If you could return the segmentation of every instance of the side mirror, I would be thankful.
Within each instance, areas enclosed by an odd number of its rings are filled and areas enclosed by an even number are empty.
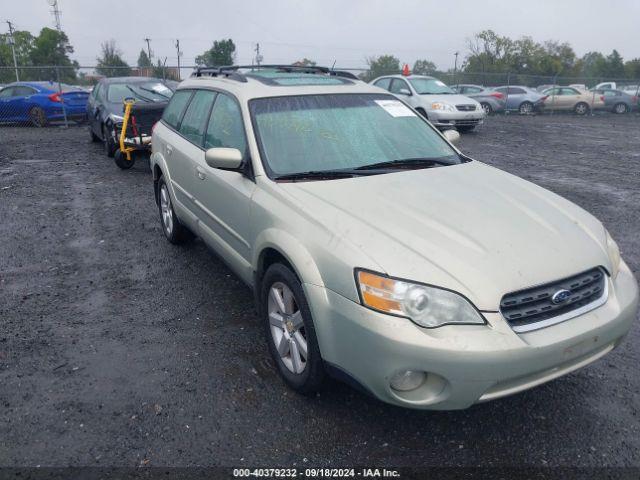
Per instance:
[[[400,89],[398,93],[404,95],[410,96],[412,95],[410,91],[410,90],[403,88],[401,89]]]
[[[459,132],[455,130],[449,129],[451,130],[444,130],[443,134],[447,140],[453,144],[456,144],[460,139],[461,138]]]
[[[227,169],[232,170],[237,169],[242,165],[243,157],[242,153],[237,148],[230,148],[216,147],[206,150],[205,155],[205,160],[208,166],[212,168]]]

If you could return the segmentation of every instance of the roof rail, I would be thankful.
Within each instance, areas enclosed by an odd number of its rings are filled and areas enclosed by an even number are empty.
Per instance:
[[[275,64],[269,65],[234,65],[215,67],[198,67],[191,76],[200,77],[204,75],[217,77],[221,76],[243,82],[247,81],[246,75],[237,71],[241,69],[252,70],[260,70],[264,69],[275,70],[285,72],[294,72],[310,74],[323,74],[358,80],[357,76],[349,72],[331,69],[327,67],[317,66],[311,66]]]

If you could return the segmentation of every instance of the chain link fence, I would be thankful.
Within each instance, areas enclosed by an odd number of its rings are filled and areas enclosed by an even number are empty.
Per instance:
[[[0,66],[0,125],[13,124],[38,126],[53,125],[68,126],[82,124],[85,119],[86,102],[94,87],[102,77],[134,76],[162,79],[170,88],[175,88],[180,80],[189,77],[196,66],[158,66],[152,67],[94,66],[74,67],[44,66]],[[609,90],[623,91],[619,100],[610,92],[605,94],[604,90],[587,92],[587,102],[590,106],[589,111],[616,111],[616,101],[625,103],[625,110],[618,108],[617,113],[640,112],[640,81],[626,78],[615,79],[607,78],[546,76],[511,73],[472,73],[459,71],[442,73],[434,75],[445,84],[474,98],[473,92],[464,86],[479,86],[491,89],[500,88],[508,110],[519,111],[514,92],[519,86],[539,92],[550,92],[550,99],[544,101],[545,109],[552,113],[562,108],[549,108],[548,105],[559,105],[555,94],[562,95],[562,91],[552,87],[571,87],[587,91],[599,86]],[[372,71],[366,67],[336,67],[337,70],[348,70],[366,82],[383,75],[401,74],[400,70]],[[16,79],[23,83],[16,84]]]

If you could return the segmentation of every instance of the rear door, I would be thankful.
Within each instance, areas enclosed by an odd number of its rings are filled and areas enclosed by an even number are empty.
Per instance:
[[[203,152],[195,158],[196,177],[194,193],[196,204],[199,210],[199,234],[218,251],[223,253],[226,260],[238,274],[248,282],[252,281],[250,233],[249,215],[251,199],[256,186],[253,180],[240,171],[229,171],[209,167],[206,163]],[[236,99],[227,93],[218,93],[208,123],[204,140],[204,150],[216,147],[236,148],[243,153],[244,162],[250,162],[243,120],[240,106]]]

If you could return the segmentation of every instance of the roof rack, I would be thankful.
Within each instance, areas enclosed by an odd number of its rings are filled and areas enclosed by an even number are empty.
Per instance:
[[[358,80],[358,77],[351,73],[346,71],[336,70],[320,66],[303,66],[293,65],[274,64],[270,65],[233,65],[217,67],[199,67],[193,72],[192,76],[199,77],[206,75],[215,77],[222,76],[242,82],[248,82],[245,74],[238,72],[239,69],[258,70],[267,69],[290,73],[291,72],[310,74],[320,74]]]

